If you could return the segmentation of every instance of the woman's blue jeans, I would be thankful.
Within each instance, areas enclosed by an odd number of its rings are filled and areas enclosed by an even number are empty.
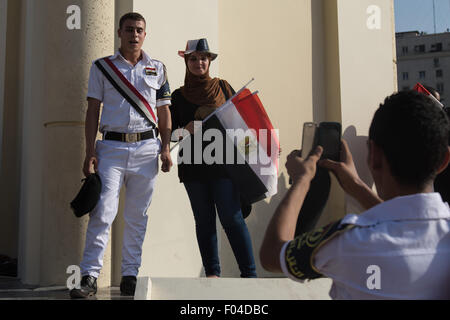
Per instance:
[[[239,194],[230,179],[219,179],[206,182],[185,182],[184,184],[188,194],[193,212],[195,221],[197,239],[206,276],[220,276],[220,265],[218,251],[216,225],[216,206],[219,219],[225,231],[238,264],[241,273],[241,277],[248,278],[252,278],[256,277],[256,267],[254,259],[250,235],[244,219],[242,215]]]

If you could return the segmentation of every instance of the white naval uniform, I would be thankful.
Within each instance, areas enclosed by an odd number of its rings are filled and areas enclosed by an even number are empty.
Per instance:
[[[98,278],[103,262],[104,252],[107,246],[110,227],[116,216],[118,208],[120,190],[123,184],[126,189],[124,215],[125,222],[122,255],[122,276],[137,276],[141,264],[142,246],[145,235],[147,223],[147,210],[150,204],[156,177],[158,172],[158,156],[161,150],[161,143],[159,139],[150,139],[132,143],[108,140],[100,140],[96,142],[96,154],[98,161],[98,170],[102,183],[102,190],[100,199],[95,209],[91,212],[86,237],[83,259],[80,265],[82,275],[90,275]],[[96,99],[103,102],[103,107],[99,129],[101,133],[109,132],[132,133],[144,132],[152,129],[150,122],[140,115],[123,97],[105,77],[95,64],[93,64],[90,73],[87,97]],[[127,62],[118,51],[110,60],[149,103],[156,117],[156,107],[170,105],[170,90],[167,82],[164,65],[160,62],[152,59],[143,52],[143,59],[134,66]],[[146,72],[146,68],[157,71],[150,73]],[[166,91],[161,95],[161,89]]]
[[[340,221],[341,226],[350,226],[350,228],[343,228],[321,246],[317,246],[317,253],[309,256],[298,254],[299,242],[292,241],[285,244],[280,255],[280,260],[283,271],[288,277],[296,281],[303,281],[309,278],[300,276],[302,272],[296,267],[308,259],[318,273],[317,277],[324,276],[333,280],[330,296],[334,299],[450,299],[450,212],[449,205],[443,202],[439,193],[427,193],[395,198],[380,204],[358,215],[350,214]],[[305,237],[305,244],[312,238]],[[290,247],[290,243],[297,244]]]

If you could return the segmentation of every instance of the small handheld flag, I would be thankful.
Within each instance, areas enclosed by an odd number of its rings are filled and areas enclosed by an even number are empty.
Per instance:
[[[422,93],[426,95],[432,99],[436,104],[442,108],[444,107],[442,103],[434,97],[434,95],[429,92],[422,84],[418,83],[414,86],[413,90],[418,91],[416,92]]]

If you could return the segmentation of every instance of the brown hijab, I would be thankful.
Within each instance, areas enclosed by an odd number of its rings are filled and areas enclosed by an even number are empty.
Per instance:
[[[186,72],[184,86],[180,88],[183,95],[187,101],[199,106],[195,114],[195,120],[203,120],[216,109],[226,102],[226,97],[232,97],[232,92],[228,83],[224,80],[224,89],[228,92],[224,93],[220,85],[220,78],[211,78],[209,74],[209,67],[211,63],[211,59],[209,59],[209,65],[206,74],[202,76],[196,76],[190,72],[187,63],[187,55],[185,58],[186,68]]]

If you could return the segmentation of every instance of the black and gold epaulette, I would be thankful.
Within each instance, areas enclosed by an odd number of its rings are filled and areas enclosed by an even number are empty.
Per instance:
[[[303,234],[297,237],[289,243],[285,253],[285,260],[287,268],[290,274],[296,278],[302,280],[319,278],[324,276],[313,265],[315,255],[319,248],[336,236],[345,231],[353,225],[341,225],[341,220],[325,226]]]

